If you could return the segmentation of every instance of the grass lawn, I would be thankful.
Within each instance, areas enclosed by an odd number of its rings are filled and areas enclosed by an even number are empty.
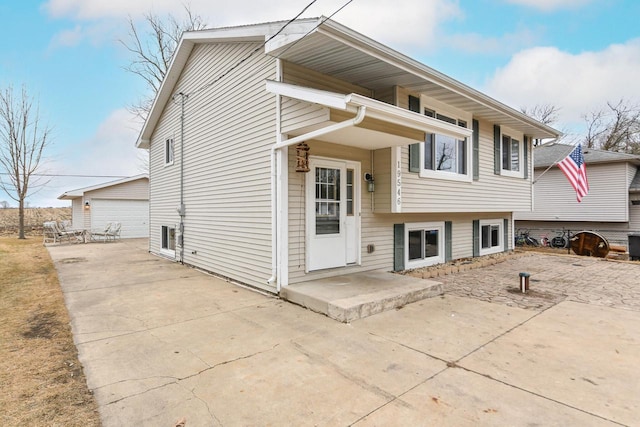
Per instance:
[[[0,331],[0,424],[16,426],[100,426],[95,400],[87,388],[85,378],[78,359],[69,324],[69,319],[55,269],[40,237],[19,240],[14,237],[0,238],[0,309],[1,315]]]

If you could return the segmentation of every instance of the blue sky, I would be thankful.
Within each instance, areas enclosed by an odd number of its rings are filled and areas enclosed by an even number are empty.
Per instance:
[[[552,104],[560,108],[560,121],[554,125],[576,140],[582,132],[582,115],[621,99],[640,104],[640,33],[637,22],[640,12],[638,0],[459,0],[354,0],[334,19],[426,64],[515,108],[528,107],[543,103]],[[39,99],[41,119],[53,128],[54,142],[43,170],[48,173],[126,176],[141,173],[141,154],[134,146],[140,125],[125,108],[144,95],[147,89],[140,78],[123,70],[130,57],[118,40],[126,38],[126,22],[128,15],[137,20],[146,12],[181,15],[183,2],[172,0],[21,0],[0,0],[1,35],[0,40],[0,88],[25,85],[29,93]],[[191,9],[202,16],[210,27],[289,19],[299,12],[309,1],[239,0],[233,3],[214,0],[190,0]],[[31,206],[65,206],[70,203],[55,199],[65,191],[106,181],[110,178],[71,178],[55,177],[37,193],[27,199]],[[304,16],[330,15],[347,0],[317,0]],[[0,200],[16,204],[0,191]]]

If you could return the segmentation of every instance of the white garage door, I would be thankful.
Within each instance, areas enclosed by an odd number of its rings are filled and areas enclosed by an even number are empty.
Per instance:
[[[95,199],[91,200],[91,219],[92,229],[100,229],[105,227],[108,222],[121,222],[121,234],[121,238],[133,238],[148,237],[149,225],[149,211],[148,200]]]

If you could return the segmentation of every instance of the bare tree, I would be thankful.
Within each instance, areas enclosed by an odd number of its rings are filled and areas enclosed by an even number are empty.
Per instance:
[[[202,17],[192,12],[189,6],[184,5],[185,16],[181,21],[172,15],[162,17],[152,13],[145,14],[141,26],[129,16],[128,23],[129,30],[127,40],[119,40],[122,44],[132,55],[131,61],[124,69],[142,78],[146,83],[150,93],[135,104],[130,106],[130,110],[143,119],[147,117],[155,97],[165,76],[176,48],[184,31],[200,30],[204,29],[206,25],[203,21]]]
[[[586,147],[633,154],[640,154],[640,105],[632,104],[624,100],[620,100],[615,104],[607,101],[607,109],[592,112],[583,116],[587,124],[587,130],[584,143]]]
[[[5,201],[1,201],[3,202],[0,202],[0,207],[3,209],[8,209],[10,205],[9,206],[9,202]]]
[[[534,106],[529,108],[525,107],[521,107],[521,112],[529,116],[546,125],[551,126],[558,121],[560,108],[550,104],[538,104]],[[543,141],[539,139],[535,139],[533,142],[535,147]]]
[[[25,198],[38,188],[47,183],[39,183],[31,179],[38,169],[45,149],[50,143],[50,127],[40,125],[38,104],[34,109],[33,101],[27,93],[26,88],[23,87],[19,95],[14,96],[13,86],[0,91],[0,170],[6,173],[0,175],[0,187],[19,204],[19,239],[24,239],[24,218]]]

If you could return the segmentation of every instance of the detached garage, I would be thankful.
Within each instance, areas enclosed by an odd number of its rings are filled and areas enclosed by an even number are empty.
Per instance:
[[[149,182],[148,175],[143,174],[106,183],[65,192],[58,199],[72,201],[72,227],[78,229],[96,230],[103,229],[109,222],[121,222],[121,238],[138,238],[149,237]]]

